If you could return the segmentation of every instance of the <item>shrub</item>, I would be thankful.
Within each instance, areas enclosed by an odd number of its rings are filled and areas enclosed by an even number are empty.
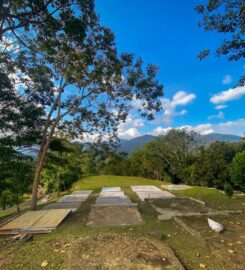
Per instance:
[[[233,189],[231,185],[227,183],[224,185],[224,191],[227,196],[231,197],[233,194]]]
[[[232,161],[230,172],[230,175],[233,186],[237,189],[241,191],[245,192],[245,151],[243,151],[241,152],[236,154]]]

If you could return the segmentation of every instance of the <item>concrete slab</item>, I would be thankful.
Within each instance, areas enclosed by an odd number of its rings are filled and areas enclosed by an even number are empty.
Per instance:
[[[90,195],[92,192],[92,190],[77,190],[79,191],[75,191],[70,194],[72,195]]]
[[[143,201],[146,199],[166,199],[175,198],[175,195],[171,194],[170,192],[164,191],[159,191],[155,192],[136,192],[136,193],[142,202]]]
[[[102,192],[100,193],[100,197],[121,197],[125,196],[125,195],[123,191],[120,191],[116,192]]]
[[[129,198],[125,195],[123,196],[99,196],[96,200],[96,205],[127,205],[131,205],[132,203]]]
[[[154,186],[131,186],[131,188],[134,192],[138,192],[138,191],[142,192],[146,191],[144,192],[153,191],[160,191],[162,190]]]
[[[57,202],[47,205],[43,208],[44,210],[51,209],[71,209],[72,211],[73,212],[77,210],[77,207],[78,209],[81,205],[81,202]]]
[[[66,195],[62,197],[57,201],[59,202],[80,202],[85,201],[88,197],[90,195],[86,194],[82,194],[84,195]]]
[[[117,206],[119,207],[112,206],[100,207],[92,206],[92,208],[88,217],[88,220],[87,225],[92,227],[103,226],[113,226],[132,225],[142,223],[143,221],[137,207]]]
[[[164,188],[170,190],[184,190],[192,188],[192,187],[187,185],[181,184],[178,185],[174,184],[171,184],[167,185],[161,185],[161,188]]]
[[[103,187],[101,192],[114,192],[121,191],[121,188],[119,187]]]

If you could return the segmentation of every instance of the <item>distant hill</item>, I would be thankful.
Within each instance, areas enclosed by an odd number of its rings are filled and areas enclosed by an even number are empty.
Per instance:
[[[216,141],[221,141],[234,142],[238,142],[240,141],[240,137],[236,135],[228,134],[212,133],[205,135],[200,135],[199,139],[200,139],[201,142],[208,143]]]
[[[134,150],[142,147],[146,143],[158,137],[147,134],[142,136],[141,136],[128,140],[122,139],[119,146],[117,151],[120,152],[125,152],[129,154],[133,152]],[[202,135],[198,135],[196,139],[202,144],[208,145],[212,142],[217,141],[238,142],[240,141],[240,137],[236,135],[228,134],[210,133],[212,134]],[[34,145],[36,146],[34,146],[30,148],[26,148],[19,150],[17,150],[24,154],[30,156],[35,159],[37,158],[38,150],[38,146]]]
[[[118,152],[123,152],[130,153],[134,150],[140,148],[146,143],[157,137],[155,137],[151,135],[147,135],[147,134],[145,135],[131,139],[132,140],[124,140],[120,141],[120,146],[118,148]]]
[[[150,135],[142,135],[144,136],[137,137],[133,139],[129,140],[123,140],[120,142],[120,146],[118,148],[118,152],[125,152],[129,154],[133,152],[136,149],[140,148],[146,143],[152,140],[157,137]],[[202,135],[198,135],[196,139],[202,144],[210,144],[211,142],[218,141],[234,142],[238,142],[240,141],[240,137],[236,135],[228,134],[210,133],[212,134]]]

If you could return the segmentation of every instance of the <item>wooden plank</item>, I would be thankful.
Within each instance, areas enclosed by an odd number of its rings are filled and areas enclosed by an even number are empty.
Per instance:
[[[45,212],[41,219],[40,219],[31,226],[31,228],[53,228],[58,226],[62,221],[71,211],[71,209],[52,209],[48,210],[44,210]]]
[[[62,221],[71,211],[71,209],[51,209],[49,210],[31,211],[27,212],[6,224],[0,228],[0,231],[6,231],[27,230],[32,230],[37,228],[41,231],[43,230],[52,229],[58,226]]]
[[[36,222],[44,215],[44,211],[29,211],[9,222],[0,228],[0,230],[12,230],[20,228],[29,228]]]

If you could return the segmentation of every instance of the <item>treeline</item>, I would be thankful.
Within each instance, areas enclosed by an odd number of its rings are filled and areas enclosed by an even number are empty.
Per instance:
[[[159,137],[146,144],[141,148],[134,151],[130,156],[123,154],[111,153],[109,157],[104,161],[101,167],[100,173],[121,175],[129,175],[140,176],[160,180],[168,181],[174,183],[184,183],[193,185],[213,187],[224,190],[229,195],[233,194],[233,189],[245,192],[245,140],[238,143],[222,142],[217,141],[207,145],[201,145],[196,141],[197,134],[183,130],[171,129],[166,136]]]
[[[78,143],[72,143],[65,139],[55,138],[52,140],[43,171],[41,175],[41,184],[47,193],[58,193],[69,189],[75,181],[79,180],[86,176],[100,174],[123,175],[140,176],[157,180],[162,180],[174,183],[184,183],[193,185],[213,187],[224,190],[228,195],[232,195],[233,190],[239,190],[245,192],[245,139],[238,143],[220,142],[214,142],[209,145],[201,145],[196,141],[197,134],[183,130],[172,129],[164,136],[159,137],[146,144],[141,148],[136,150],[130,155],[114,152],[109,144],[96,144],[86,145]],[[24,200],[24,196],[30,194],[35,167],[35,160],[26,156],[13,148],[2,146],[0,148],[0,206],[4,209],[11,206],[16,205],[18,210],[19,204]]]
[[[98,171],[93,170],[96,167],[95,163],[98,156],[102,156],[102,154],[98,155],[94,146],[85,146],[79,143],[72,143],[65,139],[54,138],[51,143],[43,171],[41,175],[41,186],[47,194],[53,193],[57,193],[58,196],[61,191],[68,190],[75,181],[79,180],[82,176],[92,174]],[[29,197],[32,189],[32,183],[35,171],[36,159],[22,153],[20,149],[0,144],[0,207],[3,209],[16,205],[18,212],[20,203],[24,201],[25,197]]]

